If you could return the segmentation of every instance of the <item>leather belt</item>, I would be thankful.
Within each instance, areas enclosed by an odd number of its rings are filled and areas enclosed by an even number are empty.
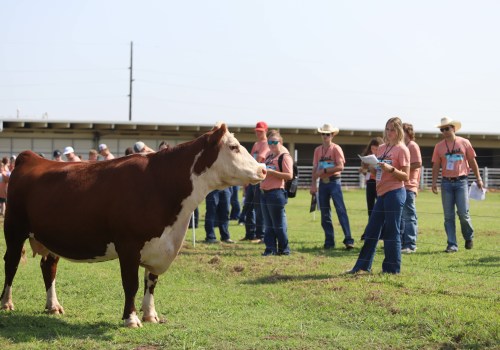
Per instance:
[[[461,175],[463,176],[455,177],[443,177],[443,179],[448,181],[453,182],[459,181],[467,179],[467,175]]]

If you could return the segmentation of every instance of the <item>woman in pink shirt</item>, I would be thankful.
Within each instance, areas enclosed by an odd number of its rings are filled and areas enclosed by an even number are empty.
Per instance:
[[[401,264],[401,247],[400,226],[402,210],[406,199],[406,191],[403,183],[409,179],[410,157],[409,151],[404,142],[404,133],[401,120],[396,117],[388,120],[385,127],[384,136],[384,143],[378,149],[376,155],[379,161],[375,173],[378,198],[364,233],[365,241],[355,265],[348,273],[354,274],[364,270],[370,273],[379,237],[384,229],[384,248],[385,258],[382,264],[382,272],[395,274],[400,272]]]
[[[283,141],[279,132],[275,130],[271,130],[267,138],[270,151],[265,161],[267,171],[267,175],[265,180],[261,182],[260,187],[261,195],[260,199],[265,228],[264,233],[264,242],[266,247],[263,256],[274,255],[289,255],[290,251],[287,232],[287,223],[285,209],[288,200],[284,186],[286,180],[290,180],[293,175],[293,161],[290,155],[283,146]],[[279,159],[282,157],[281,168]]]

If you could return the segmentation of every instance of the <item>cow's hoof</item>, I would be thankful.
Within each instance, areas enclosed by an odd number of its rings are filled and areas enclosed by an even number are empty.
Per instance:
[[[158,323],[160,322],[159,318],[155,315],[150,315],[152,316],[144,316],[142,319],[143,322],[154,323]]]
[[[13,311],[14,309],[14,304],[12,302],[8,302],[3,304],[2,305],[1,309],[4,310],[9,311]]]
[[[138,328],[142,327],[142,324],[140,320],[135,313],[133,314],[131,314],[129,318],[124,320],[124,323],[125,327],[130,328]]]
[[[48,314],[55,315],[60,315],[64,314],[64,310],[62,306],[60,305],[54,305],[56,306],[48,307],[47,306],[46,311]]]

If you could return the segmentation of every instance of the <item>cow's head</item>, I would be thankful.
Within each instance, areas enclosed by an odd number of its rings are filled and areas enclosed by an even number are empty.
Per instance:
[[[206,171],[207,180],[214,189],[222,189],[230,186],[248,184],[248,183],[255,184],[260,182],[266,178],[266,168],[259,164],[228,130],[226,125],[222,123],[218,123],[207,135],[208,136],[206,148],[200,156],[192,170],[196,173],[202,173]]]

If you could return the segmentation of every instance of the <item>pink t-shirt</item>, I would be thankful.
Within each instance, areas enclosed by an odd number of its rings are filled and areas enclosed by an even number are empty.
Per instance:
[[[314,152],[313,161],[313,169],[323,169],[336,166],[341,164],[343,166],[345,163],[345,158],[342,150],[340,146],[334,143],[333,142],[327,150],[321,145],[315,148]],[[341,173],[339,170],[338,172],[329,174],[329,176],[340,175]]]
[[[469,140],[458,136],[457,135],[453,143],[445,140],[440,141],[435,147],[432,158],[432,162],[435,163],[439,162],[442,169],[442,177],[456,177],[468,175],[470,170],[467,159],[476,156],[476,154]]]
[[[408,149],[404,144],[401,143],[393,146],[388,146],[386,143],[379,146],[376,156],[381,161],[389,164],[399,170],[403,167],[410,165],[410,153]],[[398,179],[390,173],[380,170],[377,170],[376,185],[377,195],[381,196],[390,191],[404,187],[404,182]],[[380,172],[381,176],[377,173]]]
[[[266,140],[262,141],[259,141],[255,142],[253,146],[251,151],[251,155],[259,162],[259,158],[263,160],[265,160],[266,157],[269,152],[269,147]]]
[[[413,192],[418,193],[418,190],[420,178],[421,168],[415,169],[410,169],[409,177],[409,181],[405,181],[405,189]],[[420,149],[417,143],[411,140],[407,145],[410,153],[410,165],[417,162],[422,163],[422,159]]]
[[[288,153],[280,153],[279,155],[275,156],[271,154],[268,157],[265,162],[268,169],[275,170],[279,172],[283,172],[293,175],[293,161],[291,155]],[[273,189],[284,188],[285,181],[270,174],[268,174],[264,180],[260,184],[260,188],[263,190],[269,190]],[[281,154],[284,154],[282,165],[282,171],[280,169],[278,163],[278,159]]]

